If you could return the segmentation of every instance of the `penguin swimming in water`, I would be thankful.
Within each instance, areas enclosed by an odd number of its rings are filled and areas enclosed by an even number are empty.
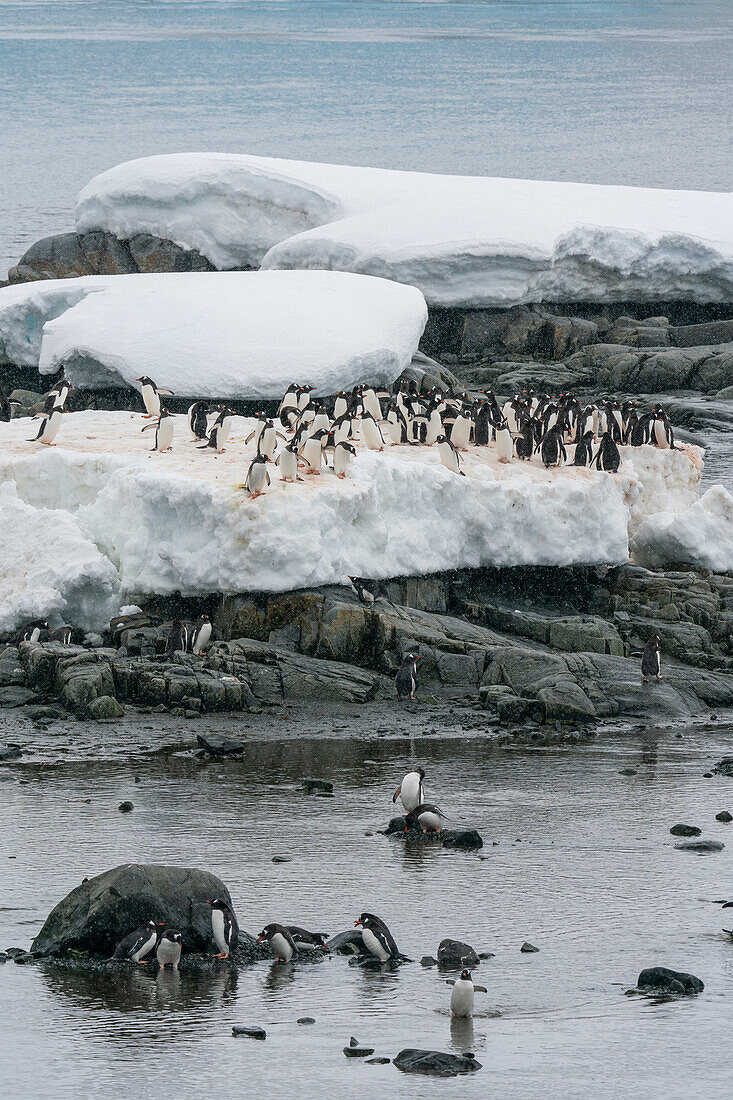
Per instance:
[[[589,429],[582,436],[576,444],[573,462],[573,466],[584,467],[588,466],[593,462],[592,447],[594,437],[593,431]]]
[[[253,501],[264,494],[265,485],[269,486],[271,483],[269,473],[267,469],[267,464],[269,460],[265,455],[257,454],[250,464],[244,485],[244,487]]]
[[[141,384],[141,394],[146,411],[147,418],[158,417],[161,411],[160,395],[163,394],[173,396],[173,392],[166,389],[159,389],[150,377],[143,376],[134,380]]]
[[[39,442],[51,446],[55,445],[54,441],[59,429],[63,412],[63,408],[59,405],[55,405],[51,411],[46,414],[42,414],[42,419],[38,434],[34,439],[27,442]]]
[[[212,632],[212,626],[208,616],[202,615],[199,619],[191,635],[191,652],[198,656],[200,656],[210,640]]]
[[[444,435],[437,436],[436,442],[441,463],[452,472],[461,476],[465,476],[465,474],[460,468],[460,458],[458,452],[452,442]]]
[[[286,963],[290,961],[297,950],[293,937],[286,926],[276,923],[269,923],[262,931],[258,937],[257,943],[267,942],[274,956],[276,962],[281,961]]]
[[[182,938],[179,931],[172,929],[166,929],[162,934],[157,946],[156,955],[159,964],[162,970],[169,965],[177,971],[182,951]]]
[[[177,652],[186,652],[188,643],[188,632],[186,627],[182,621],[178,619],[174,619],[167,639],[166,646],[165,655],[171,657]]]
[[[355,927],[362,927],[362,938],[365,946],[370,953],[378,958],[380,962],[385,962],[391,959],[402,957],[394,939],[386,925],[379,917],[364,911],[355,923]]]
[[[593,463],[600,471],[617,473],[620,465],[620,454],[617,446],[612,437],[611,433],[607,431],[603,433],[600,441],[599,448]]]
[[[487,992],[486,986],[474,985],[471,972],[467,969],[462,969],[459,979],[446,979],[446,984],[453,986],[450,1004],[451,1015],[455,1017],[464,1018],[472,1016],[473,1012],[475,992]]]
[[[347,473],[356,454],[355,448],[349,443],[345,441],[341,441],[334,447],[333,462],[333,467],[337,477],[343,479],[347,477]]]
[[[544,435],[540,448],[542,460],[546,468],[553,466],[559,466],[563,461],[567,462],[567,456],[561,432],[557,427],[552,427]]]
[[[331,950],[327,947],[325,942],[328,938],[327,934],[318,932],[314,933],[294,925],[287,925],[286,928],[292,938],[296,948],[300,952],[306,952],[323,951],[327,953]]]
[[[395,676],[395,682],[398,698],[408,698],[415,700],[415,692],[417,688],[417,662],[420,658],[415,654],[411,652],[406,654]]]
[[[112,958],[129,960],[138,964],[144,964],[148,961],[145,957],[152,952],[158,941],[158,929],[163,928],[163,924],[150,921],[126,936],[118,943],[113,954]]]
[[[211,908],[212,934],[219,952],[214,958],[228,958],[231,952],[235,951],[237,946],[239,930],[235,915],[228,903],[218,898],[205,901]]]
[[[413,771],[407,773],[392,797],[393,804],[399,797],[405,810],[408,814],[424,801],[423,781],[425,777],[425,773],[423,767],[419,767]]]
[[[41,631],[49,629],[46,621],[35,620],[21,628],[18,634],[18,643],[25,641],[36,643],[40,640]]]
[[[147,425],[140,430],[144,432],[151,428],[155,428],[155,443],[151,451],[168,451],[172,450],[174,434],[174,421],[172,416],[167,410],[162,409],[156,422]]]
[[[72,628],[68,626],[61,626],[50,633],[48,640],[50,642],[55,642],[62,645],[67,646],[71,644],[72,632]]]
[[[411,827],[415,826],[419,827],[425,836],[430,831],[440,834],[447,819],[443,812],[435,804],[420,803],[405,816],[405,832],[408,832]]]
[[[649,677],[653,676],[658,680],[662,679],[661,666],[661,654],[660,639],[659,635],[655,634],[649,638],[643,649],[641,667],[643,680],[644,684],[649,682]]]
[[[206,403],[202,401],[197,401],[189,407],[187,415],[191,432],[196,440],[202,440],[208,438],[208,431],[207,408]]]

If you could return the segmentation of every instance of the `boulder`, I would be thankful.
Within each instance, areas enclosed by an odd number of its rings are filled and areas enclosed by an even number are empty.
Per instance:
[[[675,845],[675,848],[679,850],[700,853],[717,852],[721,851],[725,848],[725,844],[720,841],[708,839],[703,839],[699,840],[690,840]]]
[[[444,847],[465,850],[471,850],[483,848],[483,841],[481,836],[477,830],[465,828],[463,829],[445,829],[440,833],[440,838]]]
[[[715,815],[715,819],[720,822],[729,823],[733,821],[733,815],[728,811],[720,811]]]
[[[20,745],[13,743],[0,743],[0,762],[5,762],[17,759],[23,756],[23,750]]]
[[[652,967],[641,970],[637,982],[637,988],[641,991],[662,994],[666,993],[692,995],[700,993],[704,990],[704,984],[702,980],[691,974],[683,972],[679,972],[663,967]]]
[[[482,1064],[477,1061],[472,1053],[458,1055],[436,1051],[418,1049],[414,1048],[403,1048],[393,1060],[393,1064],[403,1072],[440,1077],[450,1077],[475,1072],[482,1068]]]
[[[262,1041],[266,1040],[266,1030],[257,1026],[238,1026],[236,1025],[232,1027],[232,1033],[234,1037],[239,1037],[243,1036]]]
[[[245,747],[244,742],[221,734],[213,733],[197,734],[197,741],[200,747],[204,749],[210,756],[219,757],[242,754]]]
[[[683,824],[677,824],[670,828],[670,834],[675,836],[690,837],[696,837],[701,835],[702,831],[699,827]]]
[[[466,311],[463,321],[460,342],[460,355],[465,356],[495,354],[521,354],[536,355],[542,358],[558,360],[598,340],[598,324],[582,318],[552,315],[537,307],[519,306],[505,311],[489,310]]]
[[[103,695],[91,701],[87,709],[87,713],[89,718],[97,720],[108,720],[118,718],[124,716],[124,709],[114,697],[109,695]]]
[[[719,761],[715,766],[715,771],[716,773],[724,776],[733,777],[733,756],[726,756]]]
[[[437,958],[439,966],[462,969],[463,967],[472,968],[477,966],[481,963],[477,952],[468,944],[447,937],[441,941],[438,947]]]
[[[213,950],[210,907],[205,904],[207,899],[219,897],[231,905],[230,895],[224,883],[213,874],[196,869],[158,865],[125,864],[89,879],[73,889],[52,911],[32,944],[32,954],[42,957],[60,957],[72,953],[110,957],[119,941],[131,931],[152,919],[181,931],[186,954]]]
[[[348,955],[358,955],[365,956],[370,954],[365,946],[363,942],[362,934],[360,929],[354,928],[334,935],[326,941],[326,945],[331,952],[335,954]]]

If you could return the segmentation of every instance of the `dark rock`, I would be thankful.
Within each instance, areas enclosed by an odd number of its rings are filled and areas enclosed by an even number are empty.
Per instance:
[[[521,953],[535,953],[539,952],[539,948],[526,941],[522,945],[520,949]]]
[[[332,793],[334,789],[334,784],[330,781],[310,777],[302,780],[302,784],[303,790],[307,793],[312,793],[320,791],[328,793]]]
[[[195,869],[155,865],[125,864],[90,879],[75,888],[53,909],[31,947],[33,954],[42,957],[54,957],[76,952],[110,957],[119,941],[132,930],[152,919],[181,931],[185,953],[210,951],[212,946],[211,911],[205,900],[218,896],[231,905],[228,889],[219,878],[205,871]],[[240,946],[248,947],[253,941],[240,931]]]
[[[701,835],[702,831],[699,827],[683,824],[677,824],[670,828],[670,834],[675,836],[692,837],[696,837]]]
[[[24,687],[11,685],[11,686],[0,687],[0,706],[17,707],[35,703],[39,701],[35,692]]]
[[[212,756],[220,757],[241,754],[245,748],[244,742],[219,734],[211,733],[205,734],[197,734],[197,742],[204,750]]]
[[[344,955],[349,955],[370,956],[370,954],[364,945],[361,931],[355,928],[336,934],[326,941],[326,945],[332,953]]]
[[[5,949],[5,953],[8,958],[13,959],[19,956],[27,954],[26,949],[18,947],[11,947]]]
[[[375,1057],[367,1059],[365,1064],[376,1065],[381,1065],[390,1064],[391,1059],[387,1057]]]
[[[34,722],[43,723],[49,722],[61,719],[66,716],[61,708],[50,706],[31,706],[24,710],[24,715]]]
[[[483,840],[477,830],[473,829],[445,829],[440,833],[440,838],[444,847],[468,850],[479,849],[483,847]]]
[[[347,1058],[364,1058],[374,1054],[374,1048],[370,1048],[358,1046],[350,1046],[343,1048],[343,1052]]]
[[[296,1023],[300,1025],[311,1025],[316,1023],[315,1018],[309,1017],[301,1017],[297,1019]]]
[[[709,852],[718,852],[723,850],[725,846],[724,843],[716,840],[692,840],[674,845],[676,849],[686,851],[702,853]]]
[[[265,1029],[258,1027],[232,1026],[232,1032],[233,1036],[238,1037],[243,1036],[258,1040],[266,1040],[266,1033]]]
[[[420,960],[420,965],[427,968],[432,967],[437,965],[437,961],[434,957],[425,955]]]
[[[7,743],[5,744],[0,744],[0,762],[8,761],[16,759],[23,755],[23,749],[19,745],[12,743]]]
[[[678,972],[664,967],[653,967],[642,970],[637,981],[637,988],[641,991],[653,992],[662,994],[667,993],[683,994],[690,995],[699,993],[704,990],[704,983],[694,975],[682,972]]]
[[[715,815],[716,820],[724,823],[728,823],[733,821],[733,814],[727,811],[721,811]]]
[[[114,697],[109,695],[104,695],[90,701],[87,710],[87,714],[90,719],[99,720],[108,720],[118,718],[124,716],[124,709]]]
[[[440,942],[437,953],[437,960],[439,965],[459,969],[465,967],[472,968],[479,965],[480,960],[476,951],[468,944],[447,937]]]
[[[619,774],[626,776],[632,776],[638,774],[637,769],[631,768],[625,768],[621,769]]]
[[[118,805],[118,809],[121,813],[125,814],[133,811],[134,805],[131,801],[127,800],[122,802]]]
[[[728,756],[721,759],[715,766],[715,773],[726,776],[733,777],[733,756]]]
[[[403,1072],[442,1077],[451,1077],[474,1072],[482,1068],[482,1064],[477,1061],[472,1053],[457,1055],[442,1052],[409,1048],[404,1048],[393,1060],[394,1065]]]
[[[24,951],[13,955],[12,959],[15,964],[22,965],[34,962],[34,957],[31,953]]]
[[[272,862],[277,864],[290,862],[292,861],[292,857],[277,855],[272,856]]]
[[[484,952],[479,952],[479,958],[482,960],[488,960],[495,957],[495,953],[493,953],[486,951],[482,951]]]

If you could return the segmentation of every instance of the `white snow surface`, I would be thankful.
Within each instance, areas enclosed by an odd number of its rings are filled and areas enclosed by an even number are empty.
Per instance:
[[[0,482],[9,482],[0,501],[0,560],[16,562],[8,578],[0,630],[36,615],[58,613],[77,626],[97,626],[117,608],[147,594],[291,590],[330,583],[345,584],[350,574],[376,578],[486,565],[615,564],[628,560],[628,534],[659,507],[685,512],[696,498],[701,465],[701,451],[688,445],[675,452],[625,448],[618,476],[569,466],[548,471],[537,461],[499,464],[494,447],[472,448],[463,457],[464,478],[453,474],[440,464],[436,447],[390,446],[381,454],[358,445],[351,478],[340,480],[329,470],[294,485],[281,482],[277,466],[268,466],[273,483],[262,497],[252,502],[241,489],[254,448],[243,443],[255,421],[237,417],[224,455],[196,447],[183,416],[176,417],[173,452],[151,452],[151,432],[141,435],[142,417],[133,413],[88,411],[64,415],[55,447],[29,442],[29,420],[0,425]],[[12,595],[24,571],[24,553],[28,562],[29,596],[13,603]],[[52,546],[40,536],[41,528],[56,532]],[[27,514],[31,537],[19,532]],[[44,564],[52,579],[48,584],[39,571]]]
[[[203,254],[219,270],[240,267],[336,269],[380,276],[420,287],[430,305],[449,307],[504,307],[527,302],[689,299],[704,302],[729,301],[733,295],[733,193],[670,190],[500,178],[443,175],[297,161],[238,154],[190,153],[153,156],[123,163],[94,178],[79,194],[76,211],[77,231],[108,230],[123,239],[147,232]]]
[[[185,397],[279,399],[291,383],[306,380],[321,394],[330,394],[366,381],[389,386],[410,363],[427,319],[427,308],[420,290],[385,280],[342,272],[268,271],[92,276],[75,279],[32,282],[0,289],[0,352],[13,362],[37,367],[42,374],[52,374],[63,367],[70,382],[81,388],[133,385],[138,377],[150,375],[158,386]]]
[[[714,485],[688,508],[679,513],[664,511],[647,517],[639,526],[631,540],[635,560],[649,569],[669,568],[679,564],[689,564],[719,573],[733,572],[733,497],[723,485]]]

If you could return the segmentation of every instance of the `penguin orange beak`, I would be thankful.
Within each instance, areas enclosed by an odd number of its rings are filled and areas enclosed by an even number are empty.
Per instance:
[[[259,936],[257,942],[260,943],[264,942],[265,938],[263,935]]]
[[[211,905],[212,903],[212,901],[208,899],[205,899],[205,902],[203,903]]]
[[[357,927],[362,926],[362,921],[357,919],[354,926]]]

